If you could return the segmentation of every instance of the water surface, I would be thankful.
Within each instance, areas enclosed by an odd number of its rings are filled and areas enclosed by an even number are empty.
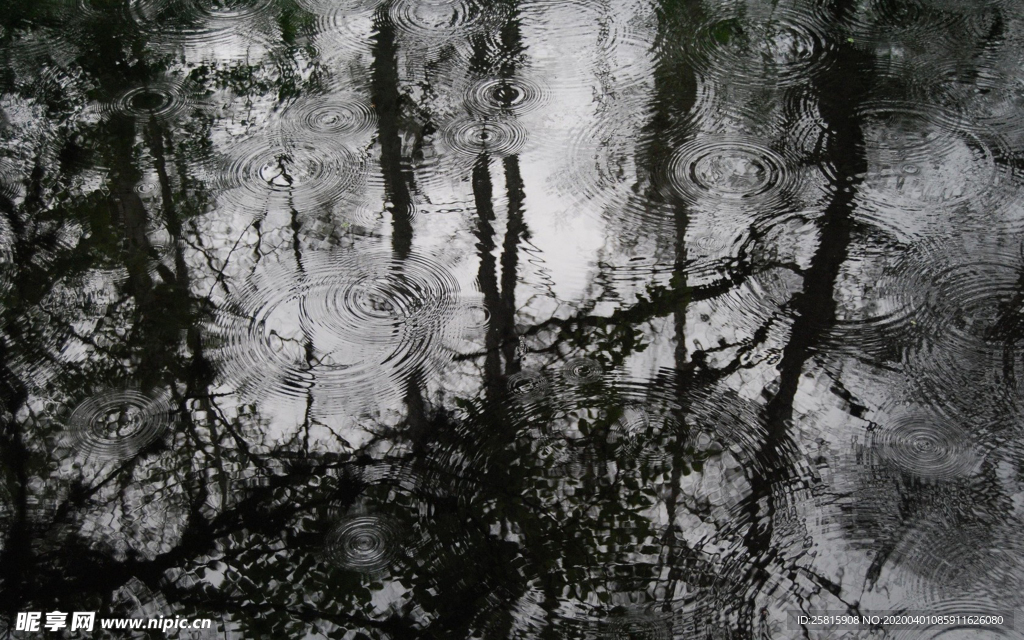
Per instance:
[[[101,618],[210,618],[213,626],[177,637],[387,639],[1022,638],[1024,490],[1024,7],[1019,0],[5,0],[0,27],[0,633],[15,638],[18,612],[93,611]],[[824,611],[849,616],[902,613],[1002,615],[1005,622],[982,627],[935,622],[854,627],[794,623],[794,616]]]

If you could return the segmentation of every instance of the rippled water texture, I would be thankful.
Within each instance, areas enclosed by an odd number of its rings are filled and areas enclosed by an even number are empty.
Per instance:
[[[5,0],[0,18],[0,636],[101,637],[104,629],[29,629],[29,613],[94,612],[100,620],[210,620],[209,629],[169,629],[166,637],[376,640],[759,640],[1024,638],[1024,0]],[[873,626],[800,615],[880,616]]]

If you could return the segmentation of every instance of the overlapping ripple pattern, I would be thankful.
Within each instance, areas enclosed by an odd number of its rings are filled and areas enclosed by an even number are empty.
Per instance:
[[[443,266],[427,256],[414,255],[401,262],[380,251],[310,254],[301,266],[277,264],[258,269],[235,294],[211,327],[209,344],[231,385],[246,393],[303,397],[314,392],[322,403],[366,403],[379,394],[400,394],[411,376],[434,373],[450,357],[444,339],[456,316],[459,285]]]
[[[412,35],[433,39],[440,36],[453,35],[473,28],[488,19],[497,24],[500,14],[495,8],[477,0],[397,0],[389,5],[390,16],[397,29]]]
[[[239,36],[250,41],[259,34],[267,21],[273,20],[278,8],[273,0],[131,0],[128,4],[130,14],[139,29],[147,34],[164,48],[174,50],[181,42],[194,46],[223,47],[228,50]]]

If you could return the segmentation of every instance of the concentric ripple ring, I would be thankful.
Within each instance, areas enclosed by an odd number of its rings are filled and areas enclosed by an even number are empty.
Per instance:
[[[670,187],[680,196],[690,202],[710,201],[719,204],[773,203],[785,191],[792,179],[782,156],[771,149],[754,141],[743,139],[716,139],[697,140],[688,143],[677,149],[669,161],[667,169],[667,180]]]
[[[433,38],[456,34],[472,28],[491,17],[497,19],[501,9],[495,6],[487,7],[474,0],[398,0],[390,5],[390,14],[396,28],[413,36],[429,36]]]
[[[308,255],[301,270],[281,265],[258,270],[235,294],[210,331],[211,354],[224,365],[222,370],[240,392],[300,397],[314,388],[323,389],[325,402],[377,400],[400,387],[400,382],[416,371],[427,375],[451,356],[444,342],[458,315],[459,284],[443,265],[416,253],[398,262],[389,252],[370,251],[358,253],[332,252]]]
[[[276,145],[268,141],[253,139],[240,144],[231,150],[226,165],[218,169],[220,185],[228,191],[228,197],[245,207],[263,207],[270,198],[291,198],[297,207],[316,207],[331,203],[340,195],[348,192],[356,182],[362,170],[361,164],[352,152],[340,145],[326,145],[306,139],[292,140],[286,145]]]
[[[524,370],[509,376],[506,387],[510,395],[515,398],[525,401],[536,400],[547,394],[551,385],[544,374],[538,371]]]
[[[482,115],[494,115],[509,114],[520,115],[531,112],[544,106],[549,98],[550,90],[531,79],[524,77],[515,77],[511,78],[484,78],[476,82],[467,90],[466,101],[471,110]]]
[[[151,118],[169,119],[184,113],[195,104],[193,93],[185,83],[172,80],[162,80],[130,88],[117,96],[105,107],[109,112],[143,120]]]
[[[954,424],[939,416],[909,414],[895,417],[876,434],[874,442],[880,455],[902,470],[920,477],[933,480],[949,480],[970,475],[981,461],[981,454],[971,441],[968,434]]]
[[[166,398],[149,395],[133,389],[108,391],[92,397],[77,405],[67,420],[67,433],[75,447],[91,457],[103,460],[122,460],[130,458],[160,437],[168,428],[171,422],[171,407]]]
[[[387,569],[396,558],[400,549],[401,531],[395,522],[385,517],[374,515],[364,515],[344,519],[336,524],[328,533],[324,542],[323,555],[329,562],[347,570],[363,573],[372,573]]]
[[[355,94],[343,94],[327,97],[315,96],[296,102],[284,114],[284,131],[288,133],[323,135],[357,139],[374,131],[377,125],[376,114],[368,101]]]
[[[444,128],[441,134],[445,144],[454,152],[473,157],[484,154],[500,157],[511,156],[519,153],[526,144],[527,134],[525,128],[515,120],[503,119],[466,119],[454,121]]]
[[[566,379],[572,383],[579,384],[596,381],[601,379],[603,375],[602,369],[599,363],[594,360],[587,358],[580,357],[568,360],[563,367],[563,373]]]

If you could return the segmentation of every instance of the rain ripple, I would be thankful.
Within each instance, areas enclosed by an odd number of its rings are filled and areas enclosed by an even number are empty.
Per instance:
[[[497,24],[503,16],[502,4],[487,6],[475,0],[397,0],[390,5],[390,15],[395,26],[399,30],[413,36],[436,38],[458,34],[486,23]]]
[[[983,457],[972,436],[956,423],[944,416],[925,412],[903,412],[884,420],[880,428],[873,432],[872,444],[882,458],[901,470],[923,479],[941,481],[966,477],[975,473]]]
[[[397,523],[386,517],[375,515],[361,515],[343,519],[335,524],[326,535],[322,552],[325,560],[343,569],[363,573],[374,573],[387,569],[399,555],[401,549],[402,533]]]
[[[376,402],[389,393],[400,393],[399,384],[415,373],[431,374],[452,355],[444,341],[458,313],[458,284],[445,267],[426,256],[414,254],[399,262],[386,252],[325,252],[306,255],[301,269],[280,264],[258,268],[243,288],[236,290],[210,330],[209,340],[224,375],[242,392],[299,398],[315,388],[324,390],[323,401]]]
[[[919,47],[966,33],[979,37],[988,32],[987,24],[991,19],[988,15],[999,3],[988,0],[973,2],[961,2],[957,0],[872,0],[865,2],[856,12],[849,12],[845,18],[850,32],[856,43],[869,46],[887,43],[898,43],[900,47]]]
[[[551,98],[551,89],[531,78],[518,76],[510,78],[483,78],[464,89],[467,105],[472,112],[482,115],[498,116],[503,114],[522,115],[544,107]]]
[[[870,358],[875,362],[900,361],[903,352],[914,345],[922,335],[920,321],[932,302],[933,292],[925,277],[927,263],[920,248],[900,251],[899,246],[874,240],[870,243],[856,243],[854,247],[859,260],[847,262],[840,275],[844,287],[836,287],[836,321],[827,340],[830,351],[862,358]]]
[[[987,507],[979,496],[969,494],[965,496],[944,495],[938,498],[943,502],[940,510],[929,513],[904,533],[892,552],[891,559],[893,574],[891,579],[912,587],[911,591],[936,597],[966,589],[979,596],[985,593],[999,593],[1005,586],[1019,584],[1021,576],[1020,547],[1017,527],[1010,523],[998,523],[988,518],[978,519],[970,516],[950,517],[949,512],[951,506],[959,506],[965,513],[982,514]],[[963,499],[970,500],[968,504],[959,504]]]
[[[76,406],[67,419],[66,435],[76,449],[95,459],[107,461],[117,461],[129,459],[159,438],[170,426],[172,419],[172,409],[167,396],[155,396],[131,389],[120,389],[107,391],[87,399]]]
[[[644,94],[649,84],[654,63],[653,51],[657,20],[651,8],[640,3],[628,2],[629,10],[620,5],[613,10],[608,5],[581,0],[532,0],[518,6],[520,19],[529,25],[536,38],[529,51],[530,60],[542,68],[561,70],[556,92],[561,96],[585,96],[592,92],[604,102],[612,91],[622,97]],[[630,19],[621,19],[628,13]]]
[[[576,384],[580,384],[597,381],[603,377],[603,373],[601,365],[597,362],[588,358],[579,357],[568,360],[563,367],[563,373],[567,381]]]
[[[156,38],[170,35],[171,39],[177,42],[201,43],[212,46],[225,45],[224,51],[228,53],[230,42],[240,35],[254,35],[260,22],[269,20],[276,10],[276,3],[272,0],[130,0],[129,12],[140,29]]]
[[[535,401],[544,397],[550,391],[550,382],[542,372],[530,370],[523,370],[508,377],[506,387],[510,396],[524,402]]]
[[[185,82],[170,79],[154,82],[125,90],[104,107],[107,113],[145,120],[150,118],[171,119],[186,112],[196,104],[196,91]]]
[[[756,206],[762,211],[784,210],[785,197],[794,187],[795,173],[789,169],[787,161],[781,154],[754,140],[743,138],[727,138],[717,137],[713,139],[700,139],[684,144],[673,153],[667,165],[667,180],[670,187],[681,197],[691,203],[707,203],[719,206]]]
[[[908,354],[908,363],[922,395],[941,406],[958,406],[968,417],[984,414],[999,415],[998,403],[1005,399],[1016,405],[1021,397],[1021,362],[1018,345],[1022,319],[1022,269],[1018,258],[1005,256],[1002,262],[997,255],[990,255],[975,263],[955,264],[932,275],[928,290],[928,302],[916,321],[921,337],[916,349]]]
[[[462,297],[453,324],[453,328],[448,338],[447,348],[456,354],[476,352],[483,339],[491,320],[490,312],[481,295],[468,294]]]
[[[862,108],[869,171],[859,192],[866,205],[858,208],[858,214],[871,224],[891,233],[900,240],[914,239],[924,229],[942,222],[935,213],[961,206],[992,208],[1000,204],[992,199],[1000,193],[999,186],[1008,182],[1009,176],[1000,163],[1012,155],[995,135],[937,107],[898,102],[876,102]]]
[[[1020,328],[1023,267],[1014,264],[987,260],[952,266],[933,276],[934,303],[922,320],[923,328],[934,336],[943,336],[947,347],[966,358],[992,352],[1004,342],[1015,340]]]
[[[526,145],[527,133],[525,127],[516,121],[509,119],[459,119],[451,122],[442,129],[441,136],[444,145],[456,153],[472,157],[487,155],[501,157],[516,155]]]
[[[327,136],[330,141],[347,140],[358,141],[373,133],[377,126],[377,116],[367,100],[355,94],[335,94],[330,96],[311,96],[297,102],[288,108],[283,115],[282,128],[285,134]]]
[[[522,371],[508,378],[508,402],[517,422],[536,439],[547,443],[547,448],[565,449],[567,460],[577,462],[603,449],[599,442],[609,443],[621,462],[632,461],[645,465],[660,466],[671,463],[672,455],[664,443],[680,434],[678,423],[680,411],[673,394],[678,392],[672,381],[659,381],[660,389],[651,381],[627,379],[601,369],[596,362],[581,358],[570,361],[567,365],[578,371],[588,371],[586,381],[602,384],[581,384],[565,372],[562,379],[550,379],[541,372],[533,370]],[[689,409],[688,426],[691,418],[702,427],[689,426],[683,447],[698,461],[720,454],[729,447],[745,458],[759,447],[761,434],[758,429],[747,426],[760,421],[748,408],[737,413],[716,409],[712,397],[701,390]],[[564,430],[554,426],[548,417],[551,411],[563,417]],[[581,428],[573,422],[586,414],[589,427]],[[545,425],[535,432],[531,422]],[[577,361],[586,361],[585,367],[578,366]],[[582,435],[589,428],[590,435]]]
[[[227,197],[246,209],[263,209],[273,197],[290,199],[293,206],[304,209],[328,206],[340,195],[351,190],[358,180],[363,170],[362,164],[354,154],[343,146],[305,139],[291,140],[285,145],[278,145],[266,140],[252,139],[236,146],[230,152],[223,167],[217,171],[219,185],[227,191]]]
[[[626,404],[621,410],[621,414],[612,429],[613,433],[612,438],[616,443],[618,451],[627,459],[635,459],[642,454],[645,443],[645,439],[651,436],[654,424],[650,413],[641,404]]]
[[[736,10],[728,15],[720,12],[708,17],[695,29],[695,36],[687,37],[689,54],[699,74],[729,84],[763,85],[767,83],[782,86],[806,83],[809,77],[826,69],[834,49],[828,28],[822,18],[811,11],[803,11],[772,5],[770,16],[748,15],[746,8]]]
[[[315,38],[317,47],[324,56],[338,57],[367,51],[372,47],[375,30],[375,9],[379,3],[373,0],[297,0],[297,4],[315,16],[313,23],[309,28],[311,39]]]

